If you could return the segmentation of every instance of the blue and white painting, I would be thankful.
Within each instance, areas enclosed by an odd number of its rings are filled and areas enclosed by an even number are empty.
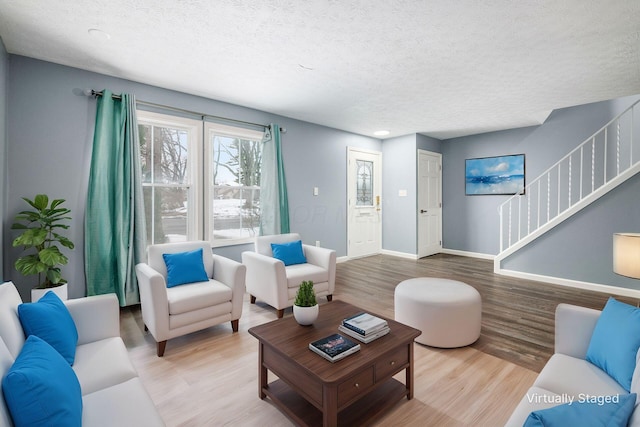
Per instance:
[[[465,177],[466,195],[510,195],[518,193],[524,188],[525,182],[525,157],[523,153],[519,155],[512,155],[493,157],[470,159],[466,159],[465,164]]]

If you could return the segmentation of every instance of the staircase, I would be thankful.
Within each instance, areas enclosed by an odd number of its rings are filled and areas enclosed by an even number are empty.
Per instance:
[[[640,171],[640,111],[639,100],[608,123],[555,164],[530,183],[519,193],[510,198],[499,206],[500,224],[500,252],[494,259],[494,270],[497,274],[501,269],[501,261],[604,195],[636,174]]]

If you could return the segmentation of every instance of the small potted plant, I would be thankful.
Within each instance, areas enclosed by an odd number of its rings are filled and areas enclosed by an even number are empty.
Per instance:
[[[16,260],[14,268],[24,275],[38,275],[38,286],[32,290],[32,301],[36,301],[46,292],[53,289],[62,300],[67,298],[66,280],[62,277],[60,266],[68,264],[68,259],[60,250],[59,244],[69,249],[74,249],[74,244],[67,238],[59,234],[58,231],[70,228],[65,222],[71,219],[68,215],[70,210],[61,206],[65,199],[53,199],[49,205],[49,196],[42,194],[37,194],[33,200],[22,198],[34,209],[19,212],[16,216],[12,229],[22,231],[13,242],[13,247],[22,246],[25,251],[31,251]]]
[[[300,325],[310,325],[317,319],[319,311],[319,307],[317,303],[315,293],[313,287],[313,281],[303,281],[300,285],[296,295],[293,308],[293,313],[296,320]]]

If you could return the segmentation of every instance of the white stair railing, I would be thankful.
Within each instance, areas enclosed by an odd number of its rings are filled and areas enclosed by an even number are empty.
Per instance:
[[[530,183],[518,194],[510,198],[499,206],[500,224],[500,253],[497,258],[501,259],[534,239],[638,172],[640,168],[640,140],[640,131],[640,100],[631,106],[608,123],[572,151]]]

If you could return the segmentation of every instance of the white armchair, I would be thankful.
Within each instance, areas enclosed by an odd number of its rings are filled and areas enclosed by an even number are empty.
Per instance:
[[[212,253],[210,243],[202,241],[150,245],[148,249],[148,263],[141,263],[135,266],[139,285],[143,322],[157,343],[157,356],[163,357],[167,340],[213,326],[230,320],[233,332],[237,332],[242,311],[245,288],[245,266],[235,261]],[[176,253],[196,250],[203,248],[203,259],[208,281],[185,284],[168,288],[166,284],[167,270],[163,254]]]
[[[284,314],[284,309],[293,305],[298,287],[302,281],[313,281],[316,296],[326,296],[328,301],[331,301],[335,286],[336,262],[336,254],[334,250],[302,244],[307,263],[285,266],[282,261],[273,257],[271,243],[285,243],[300,240],[299,234],[291,233],[257,237],[255,241],[255,252],[242,252],[242,261],[246,268],[246,286],[252,304],[259,298],[277,310],[277,317],[282,318]]]

